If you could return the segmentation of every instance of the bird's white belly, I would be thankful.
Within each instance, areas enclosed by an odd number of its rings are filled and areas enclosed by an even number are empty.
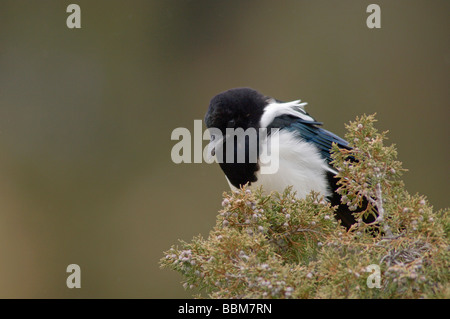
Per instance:
[[[312,191],[318,192],[326,196],[330,196],[330,191],[326,175],[327,171],[331,170],[314,145],[300,140],[291,132],[282,130],[273,134],[270,138],[278,139],[278,152],[272,152],[272,154],[266,154],[264,147],[269,144],[263,144],[261,149],[260,164],[260,169],[257,174],[257,181],[252,183],[251,187],[262,187],[265,193],[269,193],[273,191],[283,192],[287,186],[292,186],[292,191],[295,191],[298,198],[304,198]],[[271,156],[278,156],[278,169],[270,174],[264,174],[264,166],[273,164]]]

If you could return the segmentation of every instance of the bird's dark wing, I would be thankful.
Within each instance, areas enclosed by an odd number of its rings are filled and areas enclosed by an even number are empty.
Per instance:
[[[323,158],[329,163],[333,160],[330,154],[333,142],[337,144],[341,148],[350,149],[347,141],[331,132],[330,132],[318,126],[323,123],[315,121],[310,121],[289,115],[282,115],[275,118],[269,126],[268,129],[272,128],[276,128],[288,130],[297,133],[300,138],[307,142],[312,143],[316,146]]]

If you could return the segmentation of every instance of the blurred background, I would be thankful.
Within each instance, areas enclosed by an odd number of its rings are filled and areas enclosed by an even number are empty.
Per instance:
[[[426,195],[436,209],[448,207],[449,149],[450,2],[446,0],[344,1],[258,0],[220,1],[207,0],[89,1],[45,1],[1,0],[0,5],[0,298],[189,298],[193,292],[183,290],[178,273],[159,269],[158,261],[179,238],[188,241],[198,234],[206,236],[214,225],[222,194],[228,186],[217,164],[173,164],[170,155],[172,147],[171,131],[180,126],[193,130],[194,120],[203,118],[210,100],[215,94],[233,87],[248,86],[282,100],[301,99],[309,103],[307,110],[328,129],[340,135],[345,133],[344,125],[358,115],[377,113],[379,130],[390,130],[388,142],[397,144],[400,159],[409,171],[404,177],[408,192]],[[81,6],[81,29],[68,29],[66,8],[72,2]],[[366,8],[372,2],[381,6],[381,29],[368,29]],[[66,267],[73,262],[81,267],[81,289],[68,289]]]

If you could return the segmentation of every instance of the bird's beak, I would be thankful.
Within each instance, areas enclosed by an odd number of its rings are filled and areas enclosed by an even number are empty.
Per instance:
[[[209,162],[213,162],[215,157],[217,153],[217,148],[218,148],[222,147],[221,143],[223,143],[223,138],[218,138],[220,139],[211,140],[209,144],[208,143],[207,154],[207,161]]]
[[[208,161],[211,161],[215,155],[215,143],[213,141],[210,141],[209,145],[208,143],[208,149],[207,153],[208,157]]]

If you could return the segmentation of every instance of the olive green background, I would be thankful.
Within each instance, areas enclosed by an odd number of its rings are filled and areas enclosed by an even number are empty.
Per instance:
[[[180,286],[181,276],[172,271],[159,269],[158,261],[166,250],[180,238],[188,241],[196,234],[207,235],[214,224],[222,193],[228,186],[218,166],[206,164],[174,164],[171,160],[171,131],[179,126],[193,130],[194,119],[202,119],[210,99],[219,92],[236,86],[249,86],[282,100],[301,99],[310,103],[306,109],[328,129],[340,135],[345,133],[344,124],[359,115],[377,113],[379,130],[389,130],[389,142],[397,144],[400,159],[409,170],[404,179],[409,192],[425,194],[436,208],[448,207],[449,147],[450,2],[445,0],[350,1],[290,0],[191,1],[179,0],[119,1],[40,1],[0,0],[0,298],[178,298],[192,296]],[[68,289],[66,267],[73,262],[81,266],[81,289]],[[81,6],[81,29],[68,29],[66,8],[72,2]],[[368,29],[366,8],[372,2],[381,6],[381,29]]]

